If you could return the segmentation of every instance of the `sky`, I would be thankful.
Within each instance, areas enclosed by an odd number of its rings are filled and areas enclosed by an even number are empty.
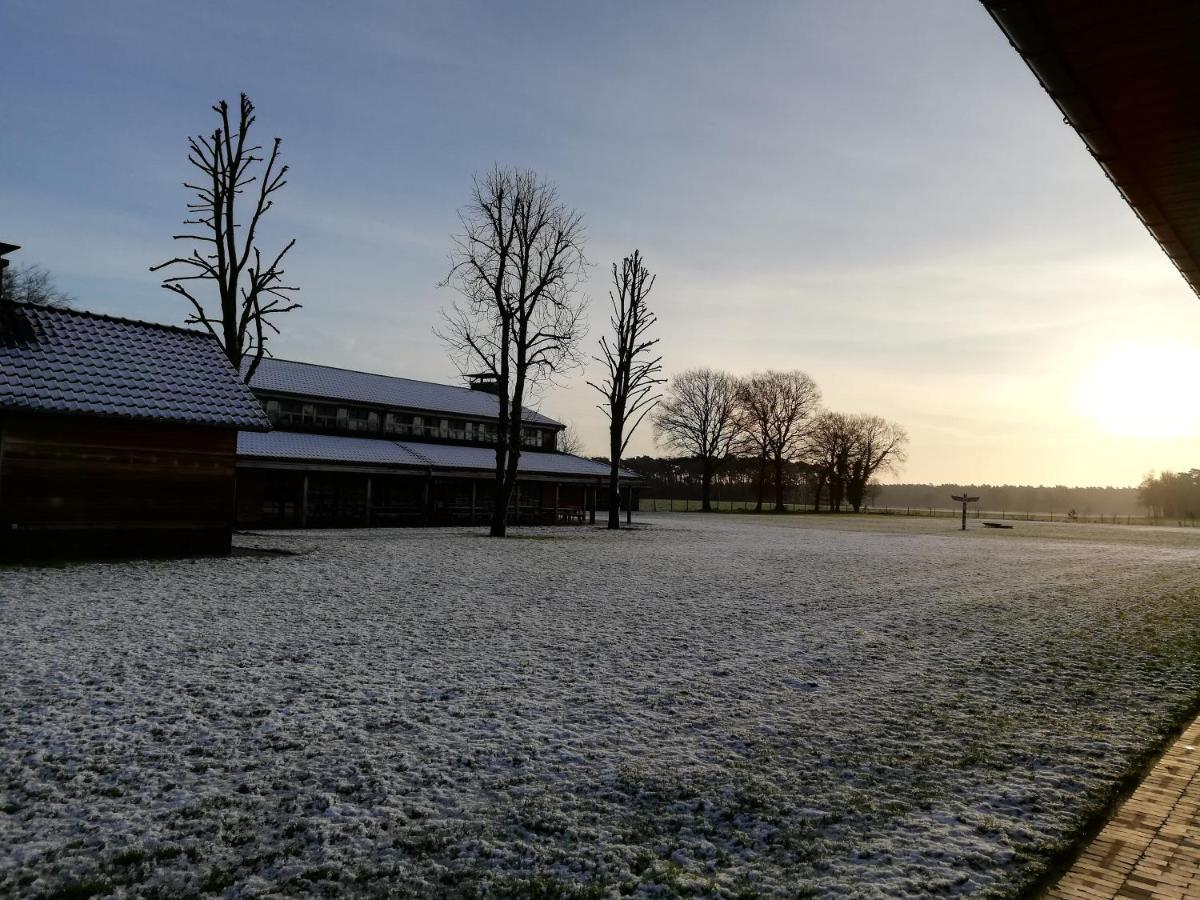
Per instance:
[[[84,309],[179,324],[188,310],[148,269],[181,249],[170,241],[185,214],[186,138],[215,128],[212,103],[248,92],[258,107],[258,137],[281,137],[290,180],[262,228],[264,250],[297,238],[286,269],[304,307],[286,318],[270,349],[280,357],[453,383],[458,375],[433,330],[453,294],[440,286],[473,175],[496,164],[536,169],[585,217],[590,268],[588,356],[605,327],[609,265],[637,247],[659,277],[653,295],[666,374],[706,365],[740,374],[771,368],[803,370],[816,380],[830,409],[878,414],[906,426],[909,461],[892,481],[1135,485],[1148,472],[1199,465],[1200,419],[1191,383],[1200,369],[1200,303],[1137,220],[980,5],[962,0],[720,3],[402,2],[0,2],[0,96],[7,126],[0,131],[0,239],[23,246],[15,261],[46,266]],[[605,451],[605,421],[586,382],[594,365],[544,393],[541,411],[573,424],[591,452]],[[644,425],[630,452],[659,452]]]

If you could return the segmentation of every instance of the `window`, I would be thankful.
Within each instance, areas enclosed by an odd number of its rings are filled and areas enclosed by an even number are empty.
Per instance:
[[[384,429],[387,433],[407,436],[413,434],[414,424],[414,417],[411,415],[395,413],[387,413],[385,417]]]
[[[268,413],[271,417],[273,424],[282,425],[301,425],[303,418],[303,404],[297,401],[280,400],[269,402]],[[271,404],[276,407],[276,413],[272,415],[270,409]]]
[[[348,409],[347,424],[348,429],[353,432],[377,432],[379,428],[379,418],[377,413],[360,407],[352,407]]]
[[[331,405],[305,403],[303,407],[303,424],[314,426],[320,428],[336,428],[338,424],[339,412],[338,407]]]

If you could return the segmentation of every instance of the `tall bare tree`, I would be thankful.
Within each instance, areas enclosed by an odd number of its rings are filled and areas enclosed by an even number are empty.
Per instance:
[[[770,441],[771,405],[770,385],[765,376],[760,374],[754,374],[741,380],[739,384],[739,436],[735,450],[740,455],[757,460],[757,474],[755,480],[756,503],[755,512],[762,512],[765,500]]]
[[[874,415],[852,416],[853,436],[846,486],[846,497],[855,512],[859,512],[863,504],[867,489],[873,477],[880,471],[894,471],[906,458],[907,434],[901,426]]]
[[[805,373],[794,370],[782,372],[772,371],[766,374],[766,394],[770,401],[768,408],[767,449],[773,463],[775,495],[775,512],[785,511],[785,464],[793,461],[801,455],[821,395],[816,383]]]
[[[33,265],[17,267],[8,266],[0,269],[0,294],[6,302],[61,308],[71,307],[76,298],[58,288],[51,273],[44,267]]]
[[[619,480],[620,463],[633,433],[662,397],[656,388],[666,380],[660,377],[662,356],[654,354],[660,339],[649,335],[657,320],[647,303],[656,278],[645,266],[639,251],[635,249],[632,255],[624,258],[619,269],[615,262],[612,266],[613,289],[609,292],[611,304],[610,326],[613,335],[603,335],[600,340],[601,355],[594,358],[606,366],[605,378],[598,382],[587,382],[605,398],[597,407],[608,417],[610,442],[609,451],[610,469],[608,489],[608,529],[620,529]]]
[[[828,507],[830,511],[839,511],[846,495],[846,486],[849,476],[850,459],[854,448],[855,428],[853,417],[845,414],[826,411],[817,416],[809,430],[805,445],[806,461],[813,466],[815,487],[814,496],[815,507],[819,510],[821,494],[824,488],[828,485]]]
[[[653,420],[656,436],[665,445],[699,460],[701,467],[702,511],[712,511],[710,496],[713,477],[725,460],[738,437],[740,428],[738,380],[727,373],[706,368],[686,370],[670,380],[665,396],[654,412]]]
[[[586,269],[581,215],[560,202],[556,187],[530,171],[496,168],[475,179],[470,202],[459,212],[463,232],[454,238],[450,271],[444,283],[455,287],[462,298],[444,312],[444,325],[437,331],[463,374],[484,374],[494,380],[499,396],[495,473],[495,500],[489,534],[504,537],[522,446],[523,409],[529,394],[561,372],[579,365],[578,345],[586,330],[583,318],[584,303],[576,293]]]
[[[240,95],[236,124],[231,122],[229,104],[223,100],[212,107],[221,122],[211,134],[190,137],[188,160],[201,174],[195,183],[183,182],[195,195],[183,224],[196,227],[191,232],[173,235],[173,239],[196,243],[189,255],[175,257],[151,268],[151,272],[169,268],[178,273],[163,278],[162,287],[186,298],[194,308],[186,322],[203,325],[220,341],[228,358],[249,383],[266,350],[268,332],[279,333],[274,318],[301,306],[290,297],[299,288],[285,284],[282,262],[296,241],[293,237],[276,254],[264,256],[256,242],[261,219],[274,205],[273,195],[284,187],[289,166],[279,163],[280,138],[275,138],[261,174],[251,174],[255,164],[264,162],[263,146],[252,143],[249,133],[256,119],[253,104],[245,93]],[[240,199],[245,192],[252,203],[248,216],[242,217]],[[207,281],[215,285],[215,298],[204,296]]]
[[[820,392],[814,381],[804,372],[794,371],[769,371],[752,375],[742,381],[740,395],[745,449],[753,452],[759,460],[759,481],[756,511],[762,511],[766,466],[769,460],[772,466],[776,513],[785,511],[785,465],[801,456],[808,429],[820,398]]]

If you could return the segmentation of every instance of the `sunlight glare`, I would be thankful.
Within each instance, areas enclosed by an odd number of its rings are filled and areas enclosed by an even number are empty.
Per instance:
[[[1079,382],[1079,407],[1103,431],[1112,435],[1157,439],[1179,437],[1200,433],[1200,405],[1197,388],[1200,384],[1200,350],[1177,342],[1142,342],[1112,346],[1097,357]]]

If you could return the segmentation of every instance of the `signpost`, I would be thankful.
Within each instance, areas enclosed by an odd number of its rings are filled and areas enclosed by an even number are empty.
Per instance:
[[[960,502],[962,511],[961,516],[961,530],[966,531],[967,504],[978,501],[980,497],[974,497],[964,494],[962,495],[952,495],[952,501]]]

